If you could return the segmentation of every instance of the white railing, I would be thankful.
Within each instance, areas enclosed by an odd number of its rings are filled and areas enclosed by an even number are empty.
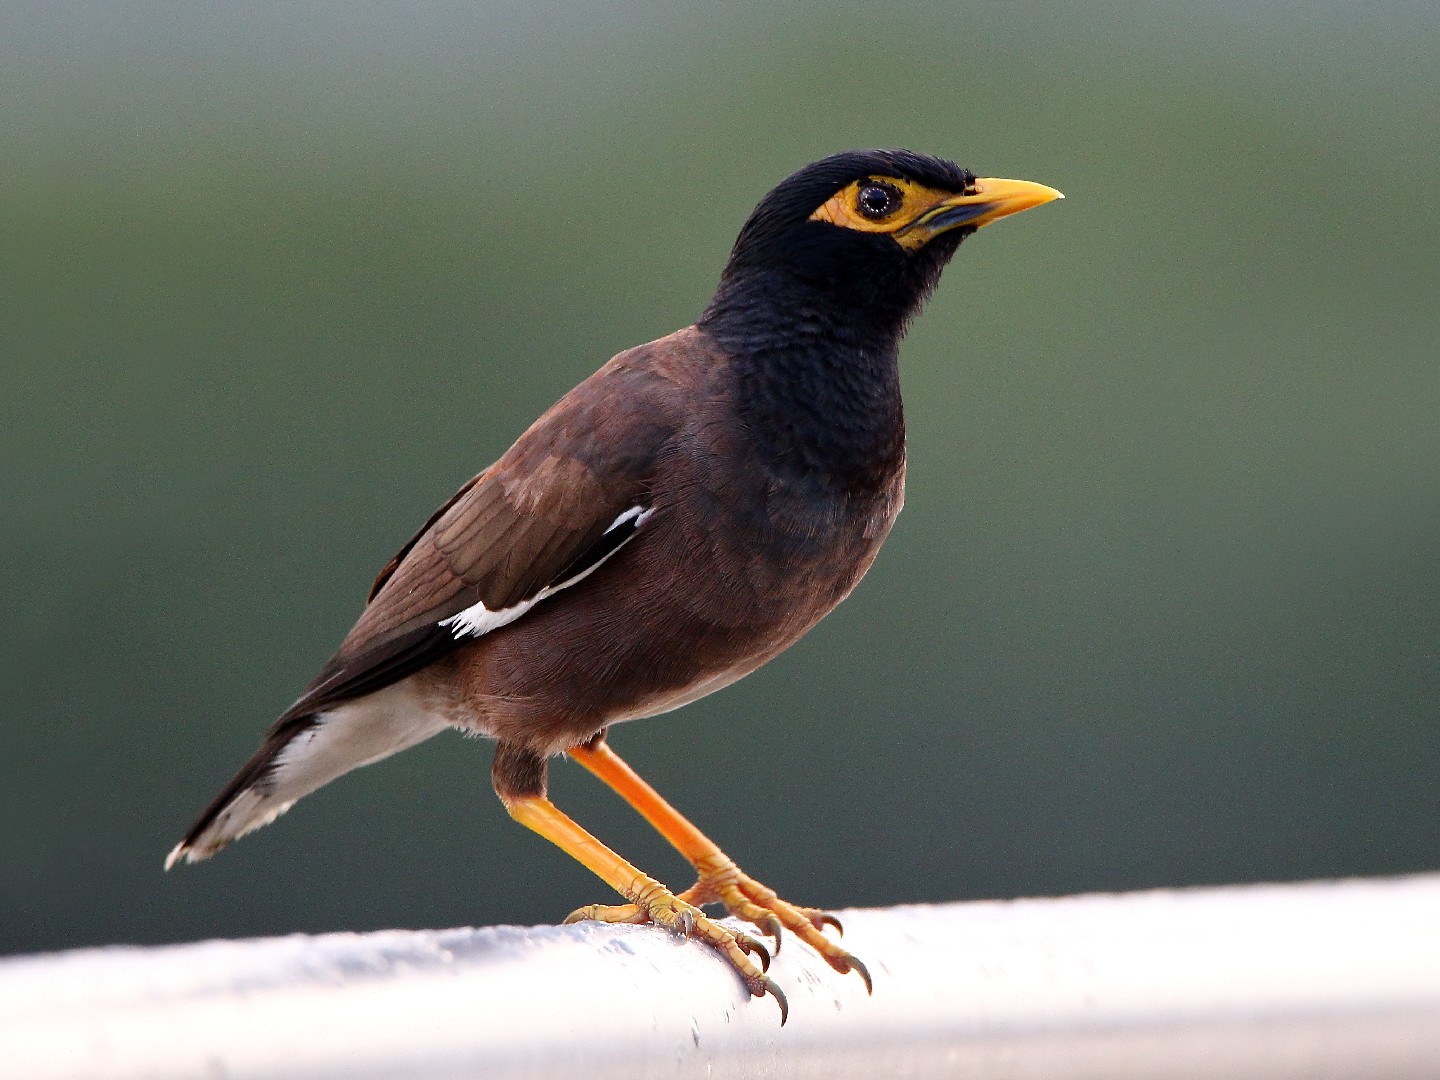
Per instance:
[[[790,1023],[782,1029],[773,1000],[752,1000],[717,956],[648,927],[582,926],[346,934],[69,952],[0,961],[0,1077],[20,1078],[443,1078],[856,1077],[1107,1078],[1440,1078],[1440,878],[1439,874],[1396,879],[1240,887],[847,911],[847,944],[871,967],[876,993],[867,999],[859,977],[837,975],[792,939],[771,970],[791,1001]]]

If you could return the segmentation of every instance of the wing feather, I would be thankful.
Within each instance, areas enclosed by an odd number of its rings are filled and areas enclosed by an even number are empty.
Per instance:
[[[650,503],[649,483],[657,458],[676,429],[665,403],[673,398],[674,382],[651,367],[645,354],[656,343],[617,357],[565,397],[535,423],[500,460],[462,486],[397,553],[376,577],[367,606],[338,651],[280,722],[397,682],[475,638],[468,626],[499,627],[590,572],[631,538]],[[501,616],[462,620],[459,630],[442,624],[469,610]],[[626,528],[608,532],[627,512]]]

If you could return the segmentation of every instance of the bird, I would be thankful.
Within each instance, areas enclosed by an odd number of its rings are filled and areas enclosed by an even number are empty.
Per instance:
[[[785,1023],[789,1002],[767,972],[771,953],[757,937],[705,914],[702,905],[720,904],[779,948],[783,931],[796,935],[840,973],[856,972],[871,991],[869,969],[823,931],[841,926],[825,911],[788,902],[751,876],[630,768],[606,739],[613,725],[669,712],[732,684],[786,650],[850,593],[871,565],[903,505],[906,446],[898,363],[900,342],[962,241],[989,223],[1064,196],[1041,183],[978,176],[950,161],[903,149],[841,152],[800,168],[763,197],[740,229],[711,300],[693,325],[616,355],[539,417],[500,458],[462,486],[378,572],[357,622],[334,654],[170,853],[164,866],[201,860],[284,813],[300,798],[359,766],[378,761],[451,728],[493,738],[492,785],[510,815],[585,865],[625,901],[581,907],[566,920],[654,924],[710,946],[728,961],[753,997],[773,996]],[[697,883],[678,894],[630,864],[547,798],[548,763],[567,755],[624,798],[695,867]]]

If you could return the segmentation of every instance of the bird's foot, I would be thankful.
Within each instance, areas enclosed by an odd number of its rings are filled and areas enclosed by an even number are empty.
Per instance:
[[[782,1027],[788,1017],[788,1002],[783,992],[766,974],[771,958],[769,950],[757,940],[745,933],[728,929],[706,915],[694,904],[676,895],[657,882],[649,881],[635,891],[635,902],[621,905],[589,905],[572,912],[565,920],[566,924],[589,920],[611,923],[653,923],[687,939],[698,939],[720,952],[741,977],[753,997],[773,996],[780,1008]]]
[[[821,910],[792,904],[778,897],[774,890],[743,873],[732,860],[727,858],[699,866],[700,877],[696,884],[679,895],[678,899],[693,905],[716,902],[724,904],[730,914],[753,924],[774,941],[775,953],[780,953],[782,929],[788,929],[818,952],[832,968],[843,974],[853,971],[859,974],[869,993],[873,993],[872,979],[865,964],[822,934],[823,928],[828,925],[843,935],[843,927],[836,917]]]

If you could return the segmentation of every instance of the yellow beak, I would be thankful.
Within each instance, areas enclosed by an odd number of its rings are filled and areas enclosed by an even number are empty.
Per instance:
[[[912,222],[894,235],[905,247],[918,247],[944,232],[962,226],[980,227],[1002,218],[1065,197],[1058,190],[1028,181],[997,178],[981,178],[976,180],[974,193],[951,196],[930,207]]]

